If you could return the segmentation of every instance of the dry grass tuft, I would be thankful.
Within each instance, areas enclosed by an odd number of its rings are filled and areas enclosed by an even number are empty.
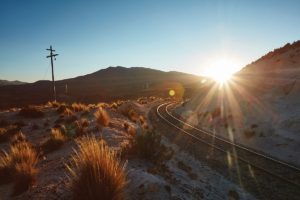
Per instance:
[[[21,142],[27,142],[26,136],[20,131],[12,137],[10,141],[10,144],[13,145],[14,145]]]
[[[76,136],[78,137],[84,135],[88,133],[87,129],[90,123],[89,122],[87,119],[84,118],[76,121],[75,120],[75,124]]]
[[[114,151],[110,150],[103,140],[99,141],[94,137],[84,137],[76,141],[79,149],[72,157],[71,165],[67,166],[70,173],[71,189],[73,193],[74,199],[79,200],[87,199],[94,200],[98,199],[109,200],[119,200],[124,199],[124,189],[126,182],[126,176],[124,172],[124,165],[121,165]]]
[[[18,126],[14,125],[10,125],[4,128],[0,128],[0,143],[8,141],[9,139],[10,138],[16,134],[20,131],[20,128]]]
[[[80,103],[74,103],[71,105],[71,109],[72,107],[73,111],[78,112],[85,111],[89,111],[89,107],[87,105]]]
[[[48,153],[58,149],[62,147],[65,142],[66,142],[67,138],[60,129],[54,128],[52,130],[51,128],[51,133],[49,139],[48,139],[42,144],[42,148],[45,153]]]
[[[94,116],[96,117],[96,122],[101,125],[104,126],[108,126],[110,123],[110,118],[106,111],[102,108],[101,107],[95,112]]]
[[[123,125],[126,132],[127,133],[131,136],[134,137],[136,134],[136,128],[129,124],[130,123],[125,122],[124,125]]]
[[[47,106],[55,108],[57,108],[62,104],[56,101],[51,101],[50,103],[50,100],[47,104]]]
[[[70,117],[75,116],[75,114],[71,109],[67,108],[66,107],[62,113],[63,116]]]
[[[65,111],[68,107],[66,104],[62,104],[57,108],[56,112],[60,114],[64,113]]]
[[[15,195],[19,194],[27,190],[31,186],[35,183],[37,171],[36,166],[38,160],[38,156],[35,150],[32,145],[27,142],[20,142],[10,146],[10,152],[8,155],[5,151],[0,158],[0,173],[1,181],[6,182],[10,182],[8,181],[14,180],[15,184],[14,183],[13,194]]]
[[[153,130],[148,130],[140,134],[136,134],[132,144],[133,152],[135,152],[139,157],[144,159],[151,160],[158,156],[161,150],[161,135],[156,132]]]
[[[116,111],[118,108],[118,104],[115,102],[113,102],[110,106],[110,108]]]
[[[130,120],[136,123],[138,121],[139,117],[138,113],[134,110],[132,109],[130,109],[127,115]]]

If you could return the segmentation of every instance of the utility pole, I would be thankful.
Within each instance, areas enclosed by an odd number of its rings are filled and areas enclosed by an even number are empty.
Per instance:
[[[55,56],[58,56],[58,54],[53,54],[53,52],[55,52],[54,48],[53,50],[51,45],[50,44],[50,49],[45,49],[49,51],[50,51],[50,55],[48,56],[47,57],[47,58],[51,58],[51,62],[52,74],[53,90],[53,95],[55,103],[56,101],[56,90],[55,85],[54,74],[53,59],[54,58],[56,60]]]

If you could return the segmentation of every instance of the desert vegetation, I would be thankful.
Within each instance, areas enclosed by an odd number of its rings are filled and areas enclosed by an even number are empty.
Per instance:
[[[56,150],[63,146],[64,143],[66,142],[67,138],[61,129],[57,128],[52,128],[51,131],[50,137],[42,144],[42,148],[46,154],[47,153]]]
[[[87,105],[80,103],[73,103],[71,106],[72,110],[76,112],[87,111],[89,111],[89,107]]]
[[[8,125],[8,126],[1,128],[0,129],[0,143],[3,142],[5,142],[9,140],[9,139],[20,131],[20,128],[18,126],[14,125]]]
[[[93,200],[94,199],[112,199],[119,200],[124,199],[124,189],[126,182],[126,174],[124,171],[124,165],[120,163],[114,151],[110,150],[103,140],[98,140],[94,137],[86,137],[86,136],[77,140],[78,150],[73,154],[71,164],[67,166],[69,170],[70,174],[70,186],[73,193],[73,197],[78,200],[89,199]]]
[[[97,111],[96,111],[94,115],[96,119],[96,121],[99,125],[104,126],[108,126],[110,122],[110,118],[106,111],[101,107],[99,107]]]
[[[0,158],[0,173],[1,181],[4,182],[14,181],[13,194],[14,195],[21,193],[26,190],[35,183],[36,179],[36,175],[38,171],[36,165],[38,160],[38,156],[35,150],[30,143],[24,141],[20,141],[10,146],[10,153],[3,152]]]
[[[78,137],[84,135],[88,133],[88,130],[87,129],[90,123],[87,119],[83,118],[82,119],[75,121],[75,128],[76,136]]]

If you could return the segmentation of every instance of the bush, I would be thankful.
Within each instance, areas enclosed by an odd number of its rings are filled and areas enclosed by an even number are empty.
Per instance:
[[[78,112],[85,111],[89,111],[89,107],[84,104],[80,103],[74,103],[70,106],[72,107],[73,111]]]
[[[136,111],[132,109],[130,109],[127,115],[130,120],[134,122],[137,122],[139,118],[139,117]]]
[[[28,107],[22,108],[19,113],[19,115],[24,117],[31,118],[40,118],[44,116],[44,113],[36,107],[30,106]]]
[[[69,117],[75,116],[75,114],[71,109],[67,108],[65,108],[61,114],[64,116]]]
[[[10,138],[16,134],[20,131],[20,128],[18,126],[14,125],[9,125],[9,126],[4,128],[0,128],[0,143],[3,142],[5,142],[9,140],[9,138]]]
[[[131,136],[134,137],[136,135],[136,131],[135,127],[134,127],[126,122],[125,121],[124,125],[123,125],[126,132],[127,133]]]
[[[64,113],[65,111],[68,107],[64,104],[60,105],[57,109],[56,112],[60,114]]]
[[[161,135],[160,135],[153,130],[146,130],[148,131],[141,133],[143,134],[136,134],[135,138],[133,142],[133,151],[140,157],[144,159],[153,159],[159,154],[161,147]]]
[[[45,153],[48,153],[58,149],[62,147],[65,142],[66,142],[67,138],[62,132],[60,129],[54,128],[51,130],[50,138],[45,141],[42,145],[42,149],[43,149]]]
[[[78,137],[79,136],[83,136],[81,135],[87,134],[87,128],[89,125],[89,121],[86,119],[82,119],[75,121],[76,136]]]
[[[14,145],[21,142],[27,142],[27,140],[24,134],[20,131],[12,137],[10,141],[10,144],[13,145]]]
[[[95,113],[94,115],[96,118],[96,122],[101,125],[104,126],[108,126],[110,122],[110,118],[106,111],[100,107]]]
[[[50,101],[46,104],[50,107],[56,108],[58,107],[62,104],[56,101],[54,101],[50,102]]]
[[[31,145],[27,142],[20,142],[10,146],[10,152],[8,155],[5,151],[0,158],[0,177],[6,180],[0,180],[9,182],[10,180],[14,180],[15,184],[14,183],[13,194],[16,195],[22,193],[35,183],[37,171],[36,166],[38,159],[37,153]]]
[[[72,161],[70,165],[66,165],[70,173],[71,187],[73,194],[74,199],[79,200],[87,199],[94,200],[98,199],[109,200],[117,200],[124,199],[124,189],[126,182],[126,176],[124,172],[124,166],[120,164],[120,163],[116,156],[115,152],[109,149],[106,145],[103,140],[97,141],[95,137],[84,137],[76,141],[79,149],[72,157]]]

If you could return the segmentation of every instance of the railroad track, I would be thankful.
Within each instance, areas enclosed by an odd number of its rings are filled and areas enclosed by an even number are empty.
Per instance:
[[[216,135],[210,132],[191,125],[187,123],[173,115],[169,110],[170,106],[174,105],[174,103],[167,102],[169,103],[164,103],[158,106],[156,110],[157,115],[164,121],[171,126],[177,129],[182,133],[192,138],[197,141],[209,146],[216,150],[217,150],[226,154],[226,156],[230,155],[231,158],[242,163],[246,164],[251,178],[251,175],[254,179],[256,173],[261,176],[261,172],[267,174],[271,177],[293,186],[296,190],[300,189],[300,168],[267,155],[233,142],[229,140]],[[188,130],[183,128],[182,129],[183,125],[190,128]]]

